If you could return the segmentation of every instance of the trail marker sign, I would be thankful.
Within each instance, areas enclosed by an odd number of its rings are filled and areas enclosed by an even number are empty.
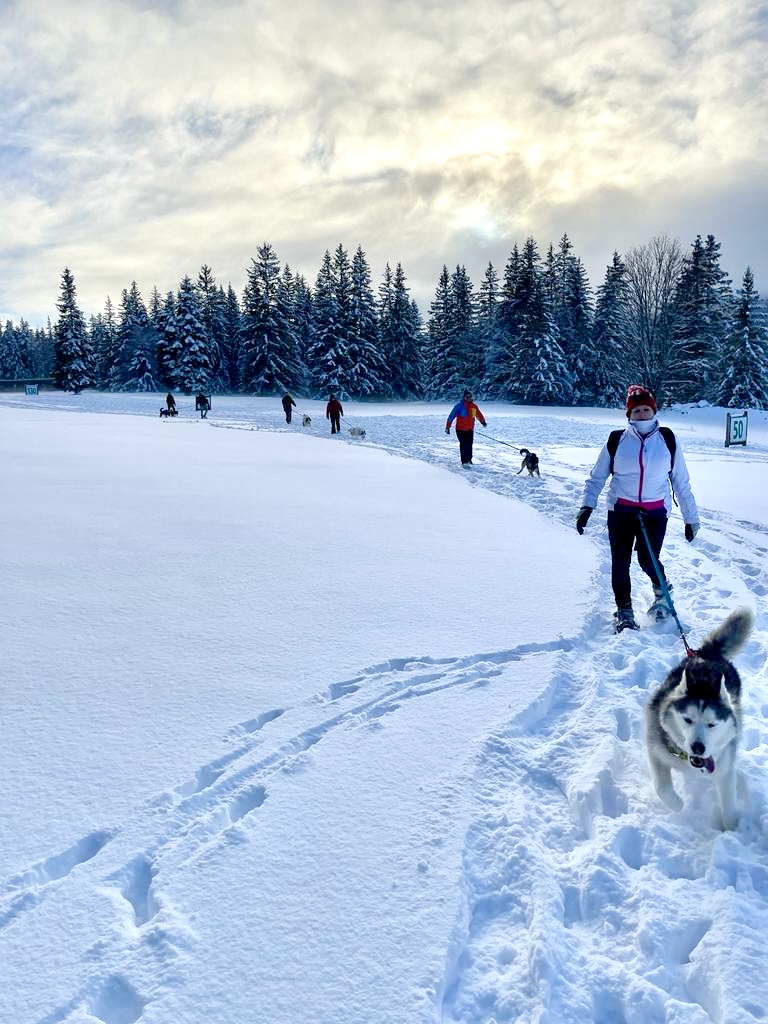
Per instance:
[[[746,446],[747,442],[748,422],[748,414],[746,410],[741,414],[735,414],[727,413],[726,430],[725,446],[740,445]]]

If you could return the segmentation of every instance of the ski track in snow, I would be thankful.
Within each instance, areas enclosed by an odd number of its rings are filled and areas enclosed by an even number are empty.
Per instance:
[[[702,509],[702,531],[694,547],[684,543],[679,517],[671,520],[664,557],[692,646],[733,609],[751,597],[758,609],[755,632],[738,660],[745,687],[745,735],[740,765],[743,814],[739,830],[725,835],[712,829],[696,796],[676,815],[661,808],[652,792],[644,762],[641,713],[649,691],[684,654],[673,622],[614,638],[609,626],[609,557],[598,514],[588,531],[601,548],[595,605],[581,636],[457,658],[396,657],[325,687],[297,706],[256,709],[253,717],[232,726],[227,750],[136,811],[135,819],[109,831],[85,831],[82,839],[0,883],[0,929],[6,928],[59,888],[86,879],[114,907],[114,925],[87,955],[92,979],[38,1022],[56,1024],[85,1020],[107,1024],[133,1024],[177,977],[195,933],[163,893],[164,881],[187,864],[241,838],[270,794],[270,778],[291,768],[337,728],[361,728],[438,691],[482,685],[512,662],[549,651],[561,655],[544,697],[488,740],[476,766],[477,815],[465,839],[461,884],[463,908],[446,955],[444,978],[435,980],[435,1021],[633,1024],[730,1024],[767,1019],[768,981],[729,977],[726,951],[737,942],[761,954],[768,925],[768,803],[765,785],[768,707],[751,703],[750,680],[766,677],[768,618],[762,610],[768,530]],[[526,502],[550,518],[572,527],[584,475],[558,457],[558,447],[602,445],[606,428],[565,421],[546,452],[529,438],[552,433],[552,424],[536,416],[511,419],[519,441],[540,453],[542,479],[517,476],[521,456],[476,432],[475,468],[461,471],[454,439],[439,439],[434,416],[419,419],[359,416],[368,438],[354,440],[344,433],[331,441],[374,446],[462,473],[470,483]],[[204,422],[223,429],[275,429],[273,417],[249,422]],[[721,895],[716,920],[700,910],[713,904],[702,893]],[[137,991],[130,978],[153,977],[153,991]],[[633,583],[642,595],[651,588],[633,569]],[[764,539],[758,550],[745,543],[746,531]],[[131,852],[120,849],[124,831],[131,834]],[[653,892],[650,912],[637,892]],[[759,450],[749,456],[762,465],[768,458]],[[712,619],[711,606],[723,607],[720,619]],[[661,920],[655,906],[670,908]]]

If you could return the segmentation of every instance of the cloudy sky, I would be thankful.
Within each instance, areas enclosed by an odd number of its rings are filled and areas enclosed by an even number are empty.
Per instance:
[[[513,245],[533,234],[543,252],[567,233],[596,288],[615,249],[623,253],[663,232],[688,248],[697,234],[714,234],[722,244],[723,266],[738,283],[749,263],[763,295],[768,291],[768,7],[758,0],[366,0],[324,3],[307,0],[85,0],[63,7],[58,0],[2,0],[0,27],[0,318],[41,323],[55,311],[62,268],[71,267],[84,313],[98,312],[135,279],[146,299],[155,284],[163,293],[207,263],[220,283],[242,291],[247,267],[259,244],[269,240],[281,261],[313,282],[325,249],[364,247],[377,287],[386,264],[402,263],[413,296],[425,312],[443,265],[465,264],[477,286],[489,261],[502,271]]]

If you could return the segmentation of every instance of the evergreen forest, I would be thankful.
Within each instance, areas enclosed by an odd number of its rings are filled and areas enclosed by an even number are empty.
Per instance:
[[[204,264],[195,281],[185,275],[177,289],[162,296],[155,287],[145,301],[135,281],[123,290],[117,309],[108,297],[102,311],[87,318],[78,306],[75,278],[68,267],[62,272],[56,319],[43,328],[8,321],[0,332],[0,383],[45,380],[62,389],[143,390],[271,395],[289,392],[325,399],[332,392],[344,399],[450,399],[469,386],[481,397],[523,404],[621,406],[628,383],[641,381],[653,390],[661,404],[704,401],[735,408],[768,409],[768,308],[757,292],[750,267],[736,288],[721,267],[720,245],[712,235],[696,238],[687,252],[674,240],[662,235],[620,257],[616,252],[594,292],[566,234],[542,255],[533,237],[514,247],[502,272],[489,263],[479,284],[472,281],[463,266],[442,269],[428,310],[422,313],[410,295],[402,265],[388,266],[376,287],[365,252],[326,251],[313,285],[282,263],[269,242],[256,249],[242,295],[218,283],[211,268]]]

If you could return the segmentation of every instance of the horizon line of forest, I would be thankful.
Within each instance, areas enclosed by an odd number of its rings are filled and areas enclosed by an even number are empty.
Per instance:
[[[595,293],[566,234],[556,248],[550,245],[543,260],[533,237],[513,249],[501,275],[490,262],[477,289],[461,264],[451,273],[443,266],[425,321],[409,293],[402,265],[387,266],[375,292],[366,254],[359,245],[352,258],[342,244],[325,254],[313,285],[281,263],[269,242],[258,247],[241,297],[217,284],[211,268],[204,264],[194,282],[186,274],[176,290],[161,296],[155,286],[147,306],[135,280],[122,293],[118,311],[107,297],[103,311],[86,319],[78,305],[74,276],[68,267],[62,271],[57,320],[45,329],[8,321],[0,334],[0,379],[50,378],[62,389],[215,391],[264,395],[294,391],[308,396],[388,399],[444,398],[468,387],[490,398],[534,405],[621,405],[628,383],[643,382],[663,404],[704,400],[727,407],[768,409],[768,311],[748,266],[737,289],[721,266],[720,244],[713,235],[697,236],[687,252],[665,234],[612,259]]]

